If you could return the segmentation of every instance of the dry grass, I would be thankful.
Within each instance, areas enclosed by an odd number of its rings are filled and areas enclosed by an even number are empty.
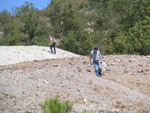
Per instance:
[[[119,99],[119,96],[114,96],[110,99],[116,100]]]
[[[81,80],[77,79],[76,80],[77,83],[81,82]]]
[[[102,109],[100,111],[99,109],[98,113],[115,113],[113,111],[105,109],[106,110]],[[96,113],[97,113],[97,112],[96,112]]]
[[[140,100],[140,101],[133,103],[135,106],[141,106],[141,108],[144,104],[143,101]]]
[[[125,108],[126,107],[123,103],[122,105],[121,103],[120,108]]]
[[[14,105],[17,105],[17,101],[15,99],[13,102]]]
[[[96,101],[92,100],[91,99],[90,103],[94,103]]]
[[[97,91],[95,92],[99,91],[99,86],[95,84],[94,85],[94,91]]]
[[[56,97],[60,98],[62,96],[59,94],[57,94]]]
[[[139,106],[143,106],[144,105],[143,101],[139,101],[138,104]]]
[[[113,91],[113,89],[108,86],[105,87],[105,88],[110,91]]]
[[[108,90],[110,90],[110,87],[108,86],[104,87]]]
[[[147,110],[141,109],[136,112],[137,113],[150,113],[150,110]]]
[[[117,99],[116,104],[120,104],[119,105],[123,103],[119,100],[118,101]]]
[[[88,83],[92,85],[93,83],[92,79],[91,81],[90,79]]]
[[[0,100],[3,100],[2,96],[1,98],[0,96]]]
[[[105,89],[103,87],[98,85],[94,84],[94,88],[92,89],[96,92],[100,92],[98,91]]]
[[[83,97],[79,97],[75,99],[74,102],[81,104],[85,103],[84,102],[84,98]]]
[[[121,93],[124,94],[126,96],[128,96],[128,93],[126,92]]]
[[[125,108],[126,106],[122,101],[118,100],[116,102],[111,105],[114,105],[115,108]]]
[[[1,92],[1,94],[8,97],[9,95],[7,93],[3,92]]]
[[[128,96],[128,93],[127,92],[123,92],[120,90],[118,90],[118,93],[123,94],[126,96]]]
[[[110,97],[111,95],[112,94],[108,91],[104,92],[104,95],[102,96],[106,97]]]

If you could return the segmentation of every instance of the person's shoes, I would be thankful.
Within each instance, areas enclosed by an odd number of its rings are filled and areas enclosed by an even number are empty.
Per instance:
[[[101,73],[101,76],[105,76],[105,74],[103,73]]]
[[[101,75],[100,75],[96,77],[101,77]]]

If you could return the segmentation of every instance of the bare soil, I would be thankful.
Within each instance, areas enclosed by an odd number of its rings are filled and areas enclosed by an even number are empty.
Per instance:
[[[6,66],[0,66],[0,112],[5,113],[20,113],[30,111],[37,113],[41,113],[42,112],[41,108],[39,104],[51,98],[59,97],[61,101],[69,100],[74,103],[73,112],[77,111],[81,112],[85,109],[90,111],[92,113],[106,113],[110,112],[121,113],[149,113],[150,111],[150,76],[150,56],[143,56],[127,55],[123,56],[113,55],[108,56],[103,56],[103,60],[108,64],[107,68],[103,69],[103,73],[102,77],[97,77],[94,71],[94,67],[89,65],[89,58],[81,56],[81,57],[72,58],[47,60],[39,61],[27,62]]]

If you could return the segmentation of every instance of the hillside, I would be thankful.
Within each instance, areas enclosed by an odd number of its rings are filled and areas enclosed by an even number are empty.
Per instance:
[[[71,53],[67,51],[62,50],[57,48],[57,52],[56,54],[52,54],[50,53],[50,49],[49,47],[35,46],[0,46],[0,53],[1,51],[0,58],[0,66],[8,65],[10,64],[14,64],[27,61],[41,60],[50,59],[68,58],[71,57],[78,57],[78,55]]]
[[[48,59],[44,53],[46,60],[37,60],[10,65],[2,66],[0,68],[0,112],[9,113],[13,113],[15,112],[20,113],[24,112],[29,111],[40,113],[41,111],[39,104],[50,98],[55,98],[57,95],[61,101],[68,100],[74,102],[73,112],[77,111],[80,112],[85,109],[95,113],[104,112],[106,113],[111,112],[121,112],[125,113],[137,112],[146,113],[150,112],[150,82],[150,56],[145,56],[127,55],[121,56],[115,55],[103,56],[103,60],[107,63],[108,67],[103,70],[103,77],[97,78],[94,72],[93,66],[89,66],[89,58],[84,56],[74,57],[74,54],[70,53],[70,58],[63,57],[58,59]],[[38,49],[30,49],[31,54],[32,53],[40,51]],[[12,56],[18,55],[18,53],[13,52]],[[63,50],[58,50],[58,55]],[[37,57],[41,56],[40,53]],[[30,47],[24,47],[24,49]],[[52,55],[51,53],[48,54]]]

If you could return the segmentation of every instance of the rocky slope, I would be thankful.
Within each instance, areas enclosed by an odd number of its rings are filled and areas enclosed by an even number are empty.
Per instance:
[[[68,100],[74,102],[73,112],[77,111],[80,112],[86,109],[90,111],[95,113],[112,112],[133,113],[135,112],[146,113],[150,112],[150,63],[150,56],[115,56],[109,55],[111,56],[103,56],[103,60],[107,63],[108,67],[103,70],[103,76],[99,78],[95,75],[93,67],[89,65],[89,57],[82,57],[58,59],[40,61],[26,62],[18,64],[0,67],[0,112],[5,113],[21,113],[27,111],[32,111],[36,113],[41,113],[41,109],[39,104],[50,98],[55,98],[57,95],[61,101]]]
[[[121,56],[113,55],[115,56],[108,56],[104,57],[104,60],[107,62],[108,66],[105,73],[106,76],[104,78],[115,82],[122,85],[131,88],[129,89],[137,90],[137,91],[145,94],[150,97],[150,56],[139,56],[135,55]]]

